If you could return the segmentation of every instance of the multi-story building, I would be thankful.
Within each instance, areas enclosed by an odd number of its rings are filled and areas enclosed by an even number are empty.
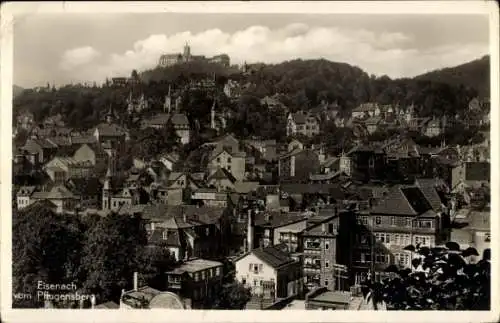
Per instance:
[[[293,179],[307,181],[311,174],[319,173],[320,169],[320,161],[318,153],[312,150],[308,149],[300,150],[297,149],[293,151],[280,156],[279,161],[279,175],[280,179]]]
[[[352,110],[352,111],[351,115],[353,119],[362,119],[368,117],[370,117],[379,116],[381,112],[379,105],[376,103],[372,103],[368,102],[370,103],[364,103]]]
[[[71,178],[75,178],[90,177],[93,171],[94,167],[90,160],[84,161],[79,161],[71,157],[55,157],[45,165],[44,169],[53,182],[62,183]]]
[[[204,259],[192,259],[181,263],[176,269],[166,272],[167,282],[167,290],[175,293],[184,298],[191,300],[191,308],[198,309],[210,308],[214,300],[220,293],[222,287],[223,271],[223,263]]]
[[[149,205],[126,206],[120,209],[119,214],[141,214],[145,222],[145,227],[149,234],[149,243],[161,246],[167,247],[177,261],[186,261],[193,258],[201,258],[215,260],[223,259],[225,256],[229,247],[227,242],[230,234],[230,227],[228,215],[224,212],[226,208],[191,205],[180,205],[176,206],[159,204],[155,205]]]
[[[18,191],[16,195],[17,197],[17,209],[22,209],[26,207],[32,203],[31,197],[37,188],[34,186],[22,186]]]
[[[235,260],[236,278],[239,282],[251,289],[252,295],[260,296],[267,300],[274,302],[278,300],[300,295],[303,291],[302,273],[301,262],[292,258],[288,252],[284,251],[281,246],[271,246],[269,247],[253,249]]]
[[[315,116],[299,112],[294,114],[290,113],[287,119],[287,136],[291,136],[296,134],[300,134],[308,137],[312,137],[319,134],[320,130],[319,120]]]
[[[337,243],[336,239],[339,222],[335,215],[332,215],[328,218],[322,219],[320,223],[309,223],[307,228],[302,232],[303,242],[303,260],[304,282],[308,290],[312,290],[319,287],[325,287],[331,290],[337,289],[338,284],[336,274],[336,253]]]
[[[186,115],[182,113],[176,113],[171,116],[170,121],[172,124],[175,130],[178,137],[179,137],[182,144],[187,144],[189,143],[191,138],[190,137],[191,130],[190,129],[189,121]]]
[[[358,223],[362,229],[356,237],[356,245],[353,256],[353,268],[357,282],[364,280],[369,272],[374,272],[376,280],[384,275],[383,271],[388,264],[395,264],[405,267],[411,266],[412,252],[403,249],[410,244],[431,247],[441,243],[443,227],[441,216],[435,212],[424,194],[419,187],[411,186],[395,185],[384,198],[367,213],[358,213]]]
[[[375,179],[382,179],[385,175],[385,161],[386,159],[384,151],[378,147],[366,146],[359,146],[354,149],[350,151],[350,155],[352,163],[351,173],[352,177],[362,181],[367,181]]]
[[[30,202],[34,203],[38,201],[47,200],[51,202],[55,207],[55,212],[60,214],[67,213],[73,213],[75,212],[80,201],[80,197],[75,195],[63,185],[54,186],[50,191],[38,191],[34,192],[31,196]]]
[[[224,169],[232,174],[237,181],[242,181],[245,177],[245,163],[246,153],[238,150],[234,151],[231,146],[217,146],[212,152],[210,156],[208,165],[207,169],[208,169],[209,176],[215,173],[220,168]]]
[[[255,215],[255,221],[254,236],[257,243],[256,246],[269,247],[267,246],[282,244],[286,246],[291,253],[300,250],[301,244],[301,232],[307,228],[307,216],[298,212],[290,212],[286,214],[282,214],[279,212],[265,212]]]
[[[50,160],[57,152],[58,146],[48,140],[44,139],[28,139],[25,144],[22,148],[23,151],[26,151],[28,159],[32,164],[43,164]]]

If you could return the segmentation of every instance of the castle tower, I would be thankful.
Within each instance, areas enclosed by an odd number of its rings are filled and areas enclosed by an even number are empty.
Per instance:
[[[190,61],[191,57],[190,47],[187,41],[185,44],[183,53],[183,57],[186,62],[189,61]]]

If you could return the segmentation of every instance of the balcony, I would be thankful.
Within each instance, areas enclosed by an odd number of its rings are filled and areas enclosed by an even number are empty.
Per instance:
[[[316,270],[320,270],[321,268],[321,264],[319,263],[308,263],[304,264],[304,269]]]

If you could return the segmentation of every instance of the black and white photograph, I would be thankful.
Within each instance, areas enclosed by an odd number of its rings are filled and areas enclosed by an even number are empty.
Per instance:
[[[269,12],[265,2],[200,3],[201,9],[176,10],[182,3],[157,2],[144,12],[126,2],[109,5],[130,10],[99,10],[97,1],[95,11],[71,9],[85,7],[76,3],[40,4],[27,14],[13,14],[8,27],[2,26],[2,39],[10,29],[11,49],[2,46],[2,55],[12,56],[10,81],[2,74],[2,126],[10,127],[2,135],[2,174],[2,202],[2,264],[2,312],[7,301],[13,310],[83,310],[83,316],[99,309],[123,314],[123,309],[201,310],[263,310],[285,321],[313,318],[310,313],[321,313],[332,320],[346,311],[400,312],[405,311],[482,311],[499,314],[493,275],[498,271],[498,218],[498,204],[491,197],[498,180],[495,169],[498,125],[498,66],[497,29],[491,27],[499,7],[487,1],[464,2],[472,9],[426,13],[392,1],[403,13],[383,12],[347,2],[348,12],[336,11],[336,3],[321,2],[318,6],[331,5],[330,11],[306,11],[304,2],[293,13],[278,3]],[[222,7],[235,5],[235,12],[210,10],[210,5]],[[255,8],[245,13],[237,4]],[[458,9],[462,2],[446,1]],[[15,2],[1,11],[14,10]]]

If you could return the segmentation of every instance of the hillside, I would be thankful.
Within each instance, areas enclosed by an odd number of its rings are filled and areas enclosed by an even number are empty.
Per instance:
[[[446,68],[429,72],[415,77],[416,80],[424,80],[436,82],[441,82],[456,86],[464,85],[466,87],[471,87],[477,90],[480,97],[489,97],[490,93],[490,58],[488,55],[479,59],[453,67]]]
[[[20,95],[24,90],[25,89],[21,87],[16,85],[13,85],[13,96],[14,98]]]

